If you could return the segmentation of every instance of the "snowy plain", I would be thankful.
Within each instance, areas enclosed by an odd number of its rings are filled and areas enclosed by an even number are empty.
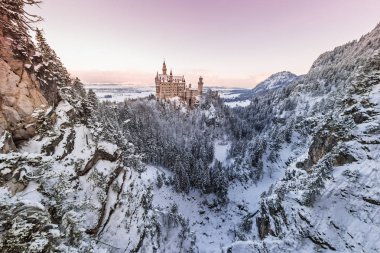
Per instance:
[[[87,85],[85,89],[92,89],[96,94],[101,101],[106,101],[119,103],[124,101],[126,99],[135,99],[144,98],[155,94],[155,86],[130,86],[113,84],[111,85]],[[213,90],[218,91],[219,95],[222,99],[235,99],[239,97],[241,93],[245,92],[245,89],[237,88],[210,87],[209,88]],[[230,107],[235,107],[239,106],[244,107],[250,105],[250,100],[238,100],[231,102],[225,102],[225,106],[226,105]]]

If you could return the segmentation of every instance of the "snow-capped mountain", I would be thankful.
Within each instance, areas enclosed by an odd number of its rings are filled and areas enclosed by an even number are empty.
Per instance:
[[[296,80],[298,79],[298,76],[288,71],[283,71],[271,75],[265,80],[257,85],[252,91],[255,93],[259,93],[261,92],[279,88],[284,87]]]
[[[300,78],[300,77],[288,71],[282,71],[284,72],[279,72],[272,75],[260,83],[253,89],[244,91],[240,90],[237,95],[233,94],[231,98],[223,98],[226,104],[233,107],[236,105],[241,105],[245,106],[249,104],[252,99],[256,96],[268,91],[286,87]]]

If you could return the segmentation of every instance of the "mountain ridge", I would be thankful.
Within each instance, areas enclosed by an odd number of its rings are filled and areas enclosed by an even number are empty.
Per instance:
[[[294,74],[289,71],[282,71],[271,75],[266,79],[258,84],[255,88],[252,89],[253,92],[258,93],[267,90],[275,89],[284,87],[290,83],[298,79],[298,76]]]
[[[378,129],[380,96],[379,91],[380,55],[378,50],[380,46],[380,30],[378,26],[358,41],[351,42],[323,54],[318,58],[308,74],[282,91],[287,95],[274,91],[262,95],[252,106],[255,111],[260,111],[259,107],[267,101],[271,108],[267,110],[278,114],[269,116],[282,125],[279,131],[286,131],[292,129],[294,139],[286,144],[301,147],[298,154],[290,154],[289,159],[285,165],[285,176],[264,193],[261,202],[260,214],[256,219],[258,234],[262,241],[235,242],[229,249],[233,252],[249,252],[266,249],[270,252],[294,252],[294,250],[302,250],[308,252],[328,252],[332,251],[343,252],[377,252],[380,248],[377,237],[372,232],[380,230],[378,218],[368,221],[368,214],[375,212],[376,205],[366,204],[367,196],[378,196],[378,189],[375,185],[375,178],[379,175],[374,165],[378,162],[379,143],[372,141],[379,137],[375,129]],[[256,139],[268,140],[279,137],[269,137],[272,128],[276,128],[277,123],[267,125],[263,132]],[[367,231],[367,226],[371,226],[372,233]],[[264,161],[264,171],[269,170]],[[363,242],[363,238],[370,238]]]

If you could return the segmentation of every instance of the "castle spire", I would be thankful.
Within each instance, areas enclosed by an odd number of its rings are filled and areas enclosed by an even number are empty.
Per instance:
[[[198,91],[199,95],[203,95],[203,88],[204,84],[203,82],[203,78],[201,75],[199,78],[198,87]]]
[[[165,58],[164,60],[162,69],[163,75],[166,75],[167,73],[167,69],[165,61]]]

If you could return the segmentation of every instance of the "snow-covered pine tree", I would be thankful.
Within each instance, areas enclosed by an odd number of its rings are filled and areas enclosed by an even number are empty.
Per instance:
[[[99,101],[95,93],[92,89],[89,89],[87,94],[87,98],[88,104],[92,111],[96,111],[99,105]]]
[[[40,63],[36,68],[38,74],[38,78],[42,85],[51,85],[53,82],[56,86],[61,87],[69,85],[71,83],[71,79],[69,74],[67,70],[55,52],[46,41],[42,30],[38,29],[36,31],[36,39],[39,52],[42,59]]]
[[[190,189],[190,183],[188,175],[184,167],[181,162],[179,157],[177,155],[175,165],[174,164],[175,169],[175,179],[174,177],[175,189],[179,192],[183,192],[188,193]]]
[[[86,92],[84,88],[84,86],[80,79],[77,77],[76,77],[73,82],[73,89],[74,91],[79,97],[84,98],[86,97]]]
[[[83,94],[78,94],[77,90],[73,92],[79,97],[79,101],[81,101],[81,106],[83,111],[83,115],[85,120],[85,122],[83,122],[94,129],[96,129],[99,124],[99,118],[98,113],[99,105],[99,101],[95,93],[91,88],[88,92],[83,95],[86,96],[82,98]],[[79,93],[82,93],[84,89],[83,85],[79,85],[81,91]]]
[[[10,37],[13,41],[12,48],[17,57],[22,59],[31,61],[34,51],[34,47],[30,36],[28,32],[30,29],[34,29],[32,24],[42,20],[40,16],[30,14],[25,11],[25,5],[36,5],[42,2],[38,0],[1,0],[0,5],[0,10],[1,16],[0,21],[1,29],[5,36]]]

